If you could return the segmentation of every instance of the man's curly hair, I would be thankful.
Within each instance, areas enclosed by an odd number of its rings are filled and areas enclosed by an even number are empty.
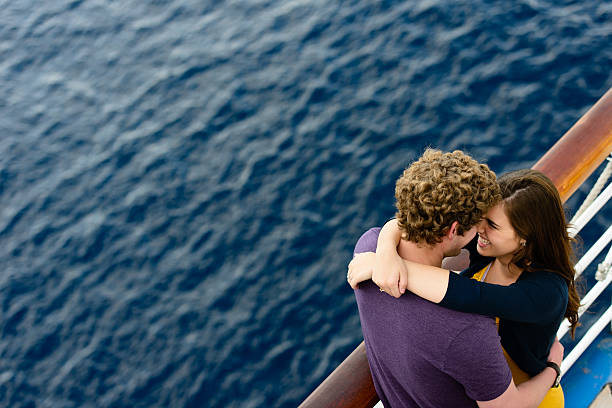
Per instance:
[[[494,173],[484,164],[480,164],[464,152],[457,150],[451,153],[446,153],[433,149],[427,149],[421,158],[408,167],[397,181],[395,192],[397,212],[396,218],[404,240],[432,245],[440,242],[454,221],[458,221],[458,234],[462,235],[480,221],[484,213],[501,199],[500,189]]]

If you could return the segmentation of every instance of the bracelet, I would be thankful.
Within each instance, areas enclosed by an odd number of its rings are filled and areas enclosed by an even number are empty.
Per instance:
[[[559,387],[560,382],[561,378],[561,370],[559,366],[554,362],[550,361],[549,360],[545,366],[550,367],[554,369],[556,373],[557,374],[554,382],[551,388],[555,388]]]

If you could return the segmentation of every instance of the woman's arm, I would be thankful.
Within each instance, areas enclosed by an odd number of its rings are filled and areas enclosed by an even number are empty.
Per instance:
[[[527,272],[515,283],[509,286],[496,285],[481,282],[451,273],[445,269],[420,264],[404,260],[397,253],[397,245],[401,235],[395,219],[385,224],[378,237],[376,255],[371,254],[363,257],[355,257],[350,266],[356,270],[354,280],[348,279],[351,286],[355,288],[359,282],[372,278],[375,283],[388,294],[399,297],[406,288],[415,294],[430,301],[455,310],[493,316],[520,322],[545,323],[555,319],[567,304],[567,286],[560,276],[549,272]]]
[[[372,278],[381,288],[397,298],[406,291],[407,272],[404,265],[403,260],[397,253],[397,247],[401,238],[401,233],[394,218],[385,224],[380,231],[377,240],[375,254],[371,253],[363,256],[356,251],[354,257],[349,264],[349,271],[347,275],[347,280],[353,289],[357,289],[359,283]],[[384,287],[377,283],[384,281],[392,282]],[[403,286],[400,291],[400,281]]]
[[[534,323],[548,323],[554,320],[564,312],[568,297],[567,285],[559,275],[543,271],[527,272],[516,282],[508,286],[485,283],[449,272],[448,270],[407,261],[403,261],[408,270],[407,289],[421,297],[444,307],[460,311],[498,317],[519,322]]]
[[[409,290],[421,297],[433,302],[438,303],[444,298],[448,284],[449,271],[439,268],[424,265],[408,261],[402,259],[404,267],[410,269],[406,281],[406,285]],[[397,281],[393,280],[385,282],[377,281],[373,276],[374,266],[377,264],[376,253],[370,252],[356,254],[353,259],[349,264],[349,268],[347,276],[347,281],[353,289],[358,289],[358,284],[366,280],[371,279],[384,291],[391,294],[387,288],[392,287],[396,290],[398,290]],[[400,294],[392,296],[399,297]]]
[[[360,282],[362,282],[371,279],[375,261],[375,253],[373,252],[356,253],[348,266],[347,280],[352,289],[357,290]]]
[[[419,264],[405,260],[398,255],[397,248],[401,238],[401,232],[397,224],[397,220],[393,219],[387,222],[383,227],[378,238],[376,256],[372,276],[372,280],[385,292],[395,297],[400,297],[406,289],[430,301],[437,303],[443,299],[446,293],[449,271],[439,268]]]
[[[400,282],[409,290],[419,296],[448,308],[460,311],[487,315],[520,322],[545,323],[555,319],[567,304],[567,286],[559,275],[548,272],[527,272],[515,283],[509,286],[496,285],[481,282],[449,272],[448,270],[419,264],[402,259],[397,253],[394,240],[399,238],[396,220],[386,223],[378,238],[376,255],[372,254],[362,257],[355,257],[349,268],[360,268],[353,280],[349,279],[351,286],[355,288],[359,282],[371,278],[383,290],[398,298],[401,294]],[[406,278],[399,277],[405,273]]]
[[[407,276],[405,282],[405,287],[411,292],[425,299],[435,303],[440,303],[446,294],[449,281],[449,275],[456,275],[448,270],[437,267],[416,263],[402,259],[404,268],[407,270]],[[387,291],[387,287],[393,281],[378,281],[374,275],[372,280],[384,290]]]
[[[397,225],[397,221],[394,219],[387,222],[379,233],[375,253],[356,254],[349,264],[349,270],[347,276],[347,280],[353,289],[357,289],[360,282],[371,279],[384,291],[395,297],[399,297],[408,289],[419,296],[436,303],[440,302],[445,296],[450,272],[444,269],[427,266],[407,261],[400,257],[397,252],[397,247],[401,238],[401,233]]]
[[[443,299],[439,302],[441,306],[460,311],[500,317],[504,319],[528,323],[548,323],[555,320],[559,315],[564,313],[568,297],[567,285],[559,275],[551,272],[537,271],[533,272],[524,272],[516,282],[508,286],[498,285],[481,282],[462,276],[450,274],[446,294]]]
[[[376,251],[378,238],[381,228],[371,228],[361,235],[356,244],[353,253],[353,260],[349,263],[347,277],[347,281],[353,289],[358,289],[358,284],[363,281],[371,279],[375,256],[374,252]]]
[[[534,272],[525,272],[525,276],[508,286],[485,283],[456,274],[444,269],[403,260],[404,266],[408,269],[407,289],[418,296],[450,309],[466,312],[498,317],[519,322],[534,323],[549,323],[562,314],[567,304],[568,294],[567,286],[560,276],[551,272],[538,271]],[[393,286],[394,281],[389,281],[385,283],[378,281],[373,277],[374,282],[386,292],[388,286]]]
[[[418,296],[450,309],[466,312],[498,317],[519,322],[536,323],[547,323],[552,321],[562,313],[567,302],[568,293],[567,286],[561,277],[555,273],[541,271],[529,272],[515,283],[508,286],[485,283],[456,274],[444,269],[403,260],[404,266],[408,269],[407,289]],[[386,292],[388,286],[393,286],[394,281],[383,283],[373,278],[374,282]]]
[[[382,290],[395,297],[399,297],[405,292],[408,274],[404,261],[398,254],[397,249],[401,239],[401,232],[398,227],[396,219],[392,219],[385,224],[381,230],[378,238],[375,262],[373,270],[372,279]]]

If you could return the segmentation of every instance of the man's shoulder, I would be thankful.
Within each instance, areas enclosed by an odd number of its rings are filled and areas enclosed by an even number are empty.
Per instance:
[[[410,293],[408,297],[413,298],[412,308],[418,308],[422,314],[427,320],[428,325],[436,331],[443,331],[447,336],[452,337],[460,334],[463,339],[471,339],[476,345],[486,337],[489,339],[496,338],[499,343],[497,327],[493,317],[453,310],[428,301]],[[414,313],[414,309],[409,312]]]
[[[364,232],[358,240],[355,246],[354,250],[354,254],[366,252],[375,252],[377,244],[378,237],[380,233],[381,227],[374,227]]]
[[[433,330],[443,330],[447,335],[467,331],[466,337],[473,333],[475,338],[484,331],[496,335],[497,331],[494,318],[482,315],[452,310],[422,298],[408,291],[398,299],[386,294],[381,294],[377,285],[370,280],[360,283],[359,289],[355,293],[358,303],[367,303],[370,310],[374,313],[380,312],[380,309],[393,310],[395,315],[400,317],[401,321],[412,322],[416,319],[426,322],[425,326]]]
[[[497,331],[494,317],[452,310],[431,302],[425,301],[422,307],[430,309],[430,313],[435,314],[441,322],[441,324],[451,326],[458,331],[465,331],[469,334],[474,334],[474,337],[478,337],[477,332],[488,331],[496,335]]]

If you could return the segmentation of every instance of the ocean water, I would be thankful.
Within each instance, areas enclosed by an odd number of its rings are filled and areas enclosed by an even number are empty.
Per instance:
[[[429,1],[214,0],[124,1],[0,0],[0,406],[18,407],[295,407],[362,341],[356,304],[344,277],[354,243],[363,231],[393,216],[393,186],[404,167],[429,145],[443,150],[464,149],[499,172],[530,166],[612,85],[612,3],[599,0]],[[604,212],[595,219],[600,229],[609,226],[612,214]]]

